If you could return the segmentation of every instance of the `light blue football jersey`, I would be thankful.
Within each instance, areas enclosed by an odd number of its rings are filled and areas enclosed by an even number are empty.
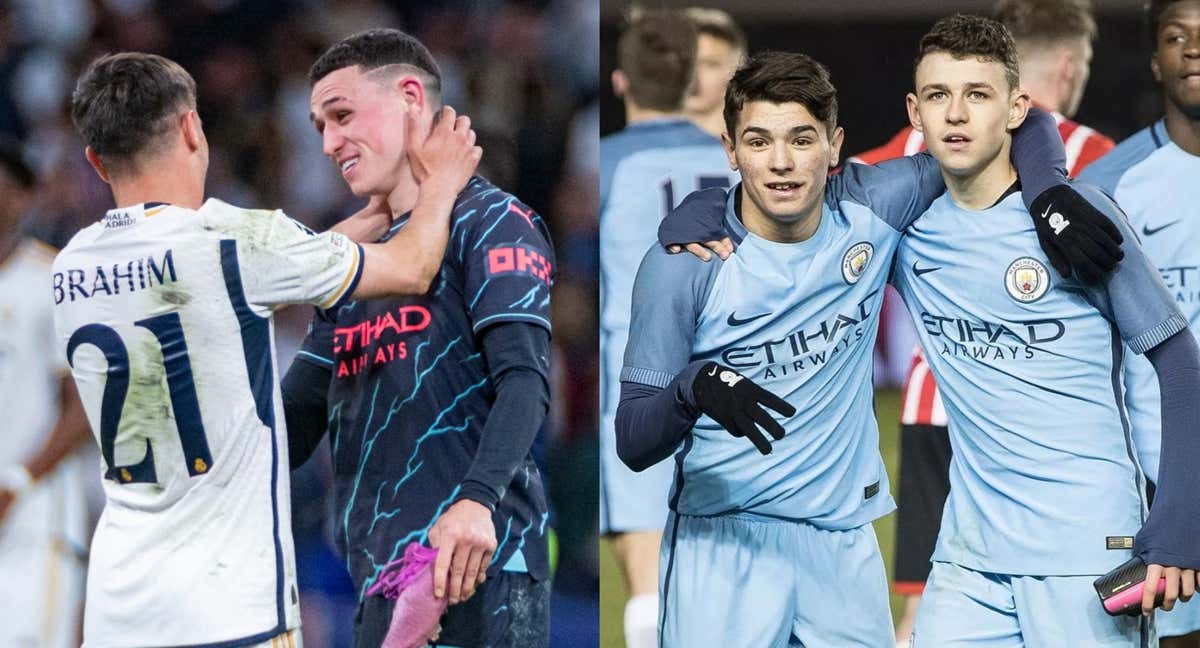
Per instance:
[[[1200,157],[1187,153],[1169,139],[1162,120],[1128,138],[1086,170],[1081,178],[1097,185],[1111,195],[1126,214],[1147,256],[1158,266],[1161,277],[1188,321],[1194,334],[1200,333]],[[1134,442],[1144,470],[1151,480],[1157,479],[1161,441],[1161,414],[1158,380],[1150,364],[1144,357],[1130,357],[1125,368],[1126,401],[1132,426]]]
[[[615,449],[615,413],[619,399],[621,359],[627,341],[634,270],[648,246],[655,242],[658,223],[688,192],[711,187],[730,187],[739,175],[731,170],[721,142],[685,119],[661,119],[637,123],[601,139],[600,288],[600,340],[602,359],[600,371],[602,469],[601,532],[661,530],[666,518],[666,498],[671,478],[670,465],[655,466],[642,473],[633,473],[618,459]]]
[[[1140,354],[1187,325],[1114,203],[1093,186],[1076,183],[1074,188],[1111,217],[1125,235],[1125,259],[1102,288],[1086,289],[1057,275],[1040,249],[1032,221],[1016,192],[989,208],[978,212],[960,207],[946,193],[909,228],[897,254],[893,281],[907,305],[944,399],[954,453],[950,471],[950,490],[933,559],[984,572],[1020,575],[1083,575],[1104,573],[1127,559],[1144,514],[1143,481],[1134,453],[1120,387],[1124,343]]]
[[[631,332],[621,379],[663,388],[693,360],[712,360],[735,369],[796,407],[797,414],[781,421],[787,436],[773,443],[772,454],[763,457],[746,438],[734,438],[709,417],[702,415],[675,455],[677,470],[671,498],[672,510],[689,516],[741,512],[805,522],[826,530],[852,529],[890,512],[895,507],[879,451],[871,379],[873,351],[883,290],[901,232],[944,188],[934,159],[924,154],[871,167],[854,164],[828,182],[820,224],[812,238],[799,243],[779,244],[748,233],[734,212],[738,186],[728,193],[725,225],[740,244],[729,260],[705,263],[688,254],[668,255],[655,244],[646,254],[636,278]]]

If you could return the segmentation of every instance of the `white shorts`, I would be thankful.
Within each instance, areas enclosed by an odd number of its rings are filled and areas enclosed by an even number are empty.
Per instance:
[[[20,540],[19,534],[0,531],[0,573],[4,584],[0,589],[0,646],[19,648],[66,648],[79,646],[85,573],[87,569],[82,556],[69,543],[56,539]]]
[[[0,646],[9,647],[66,648],[79,646],[87,560],[85,541],[86,517],[76,458],[68,458],[59,468],[16,499],[0,527]]]

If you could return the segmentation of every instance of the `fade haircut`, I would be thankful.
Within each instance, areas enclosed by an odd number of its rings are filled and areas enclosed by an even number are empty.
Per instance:
[[[1068,40],[1085,39],[1090,42],[1095,41],[1097,34],[1097,26],[1088,0],[1001,0],[995,5],[994,17],[1005,25],[1022,51],[1049,49]]]
[[[832,134],[837,124],[837,101],[836,90],[826,67],[805,54],[769,51],[756,54],[737,70],[727,86],[723,114],[728,136],[733,143],[737,141],[736,130],[738,117],[747,102],[762,101],[778,104],[793,102],[802,104],[814,117],[825,125],[827,134]]]
[[[84,142],[105,162],[111,172],[123,173],[136,168],[137,158],[158,152],[164,135],[169,132],[175,120],[181,113],[196,108],[196,87],[193,78],[179,64],[158,55],[134,52],[126,52],[101,56],[93,61],[80,77],[72,94],[71,115],[76,128]]]
[[[918,54],[914,63],[914,72],[924,58],[929,55],[942,52],[947,53],[957,60],[972,58],[1002,64],[1010,91],[1019,88],[1019,66],[1016,46],[1013,38],[1007,27],[996,19],[973,15],[957,14],[937,21],[928,33],[923,36],[919,44]]]
[[[727,12],[722,10],[702,7],[691,7],[684,10],[685,15],[693,22],[699,35],[706,35],[727,42],[733,50],[744,55],[747,50],[747,40],[744,32]]]
[[[314,62],[309,72],[310,85],[315,84],[330,73],[348,67],[359,66],[364,74],[377,71],[392,77],[392,72],[418,75],[424,83],[427,95],[432,99],[431,106],[440,104],[442,81],[441,71],[430,51],[416,38],[400,30],[379,28],[365,31],[349,36],[330,47]]]
[[[1152,51],[1157,52],[1159,47],[1158,38],[1158,33],[1162,15],[1167,9],[1181,0],[1147,0],[1145,7],[1145,18],[1147,27],[1147,31]]]
[[[637,106],[645,109],[672,112],[681,110],[694,76],[697,45],[696,27],[681,12],[668,10],[640,10],[636,8],[630,12],[628,24],[617,42],[618,67],[629,80],[628,95]]]

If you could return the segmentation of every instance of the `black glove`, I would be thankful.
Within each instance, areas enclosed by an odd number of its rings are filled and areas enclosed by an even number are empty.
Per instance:
[[[1064,278],[1073,274],[1084,284],[1095,284],[1123,258],[1124,254],[1120,247],[1123,237],[1112,221],[1068,185],[1059,184],[1047,189],[1035,198],[1031,206],[1033,219],[1040,245],[1054,267]]]
[[[692,383],[692,389],[694,400],[700,409],[736,437],[746,436],[764,456],[771,452],[771,444],[755,424],[766,430],[776,441],[784,437],[784,429],[761,406],[765,406],[787,417],[794,415],[796,410],[784,400],[761,387],[737,372],[714,362],[709,362],[702,366]]]

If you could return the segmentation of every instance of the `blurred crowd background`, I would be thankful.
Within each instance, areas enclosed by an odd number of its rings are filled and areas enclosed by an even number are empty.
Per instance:
[[[557,252],[558,272],[553,294],[554,310],[552,412],[535,447],[546,475],[560,551],[552,605],[552,646],[580,646],[597,644],[597,482],[596,361],[599,14],[597,0],[450,0],[439,2],[353,0],[0,0],[0,135],[18,140],[38,173],[38,195],[24,225],[27,232],[58,248],[113,206],[111,194],[88,165],[69,118],[70,93],[83,66],[102,53],[132,50],[162,54],[182,64],[197,79],[199,108],[211,149],[207,194],[237,205],[278,208],[320,231],[360,208],[321,149],[321,141],[309,120],[308,68],[324,49],[344,36],[373,27],[396,27],[416,35],[432,50],[444,73],[445,102],[471,116],[484,152],[480,173],[515,194],[549,220]],[[356,599],[342,561],[333,550],[329,454],[320,450],[305,467],[293,474],[293,512],[306,648],[348,646]],[[302,338],[312,310],[296,307],[280,313],[275,322],[280,368],[286,368]],[[102,503],[97,469],[92,497],[95,511]]]

